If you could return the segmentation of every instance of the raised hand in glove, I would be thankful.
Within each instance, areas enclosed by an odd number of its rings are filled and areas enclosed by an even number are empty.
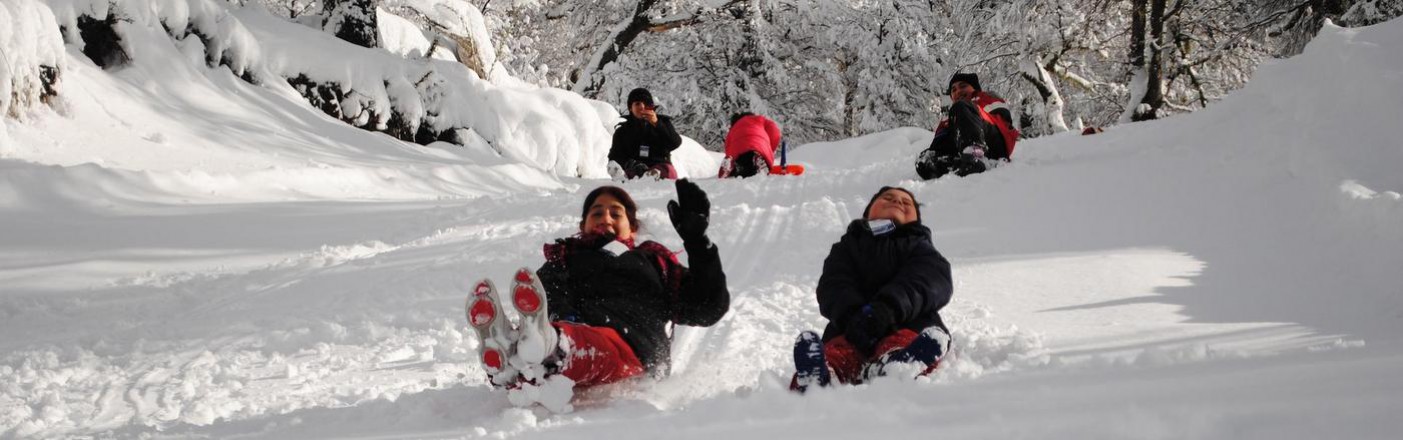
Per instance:
[[[670,220],[684,243],[703,244],[708,241],[705,232],[709,224],[709,214],[711,205],[705,192],[694,183],[686,179],[681,179],[676,181],[678,200],[669,201],[667,206]]]
[[[857,316],[850,319],[844,333],[845,338],[864,356],[872,356],[879,342],[890,334],[895,325],[895,316],[890,307],[882,303],[875,303],[864,306]]]

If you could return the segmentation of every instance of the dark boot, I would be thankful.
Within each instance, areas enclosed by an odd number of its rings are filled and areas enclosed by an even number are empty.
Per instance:
[[[916,163],[916,169],[918,174],[922,179],[927,180],[935,179],[960,169],[961,165],[957,156],[949,156],[941,155],[933,150],[926,150],[921,154]]]
[[[951,337],[947,332],[939,327],[928,327],[921,332],[907,347],[887,353],[881,357],[864,371],[864,377],[870,378],[886,376],[890,367],[897,365],[910,365],[915,367],[919,372],[918,376],[927,375],[936,369],[948,350],[951,342]]]
[[[801,393],[805,392],[809,386],[815,385],[825,387],[831,383],[831,375],[825,358],[823,341],[819,335],[812,331],[804,331],[799,335],[794,348],[794,356],[796,371],[794,378],[791,383],[791,390]]]

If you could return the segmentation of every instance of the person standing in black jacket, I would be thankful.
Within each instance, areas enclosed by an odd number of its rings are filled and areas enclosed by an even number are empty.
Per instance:
[[[610,162],[608,166],[611,176],[617,179],[632,179],[644,176],[650,176],[656,179],[677,179],[677,174],[671,162],[671,153],[682,145],[682,138],[676,131],[669,116],[657,115],[657,107],[650,92],[643,88],[636,88],[629,93],[627,100],[628,113],[624,115],[625,120],[616,126],[608,158]]]
[[[816,291],[820,312],[829,322],[821,337],[811,330],[801,333],[795,346],[796,373],[790,388],[801,392],[814,385],[828,386],[834,376],[842,383],[855,384],[891,373],[901,366],[920,375],[930,374],[949,349],[951,337],[938,312],[950,302],[953,291],[950,264],[933,246],[929,229],[921,223],[920,208],[912,193],[900,187],[882,187],[864,209],[863,218],[852,222],[826,258]]]
[[[676,182],[678,200],[668,202],[669,217],[684,244],[691,267],[682,266],[674,253],[655,241],[635,242],[640,226],[636,204],[624,189],[612,186],[597,187],[585,199],[579,233],[544,246],[546,262],[535,274],[526,268],[517,272],[511,292],[511,303],[521,314],[520,324],[514,327],[500,314],[501,302],[489,280],[483,280],[468,301],[468,317],[482,342],[479,352],[492,384],[510,389],[557,375],[571,379],[574,388],[610,383],[648,373],[656,377],[669,374],[672,325],[709,326],[719,321],[729,310],[730,297],[717,248],[705,234],[709,221],[710,203],[705,193],[693,182],[683,179]]]

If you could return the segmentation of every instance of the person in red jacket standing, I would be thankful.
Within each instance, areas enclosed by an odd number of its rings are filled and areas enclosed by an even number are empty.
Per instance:
[[[731,115],[731,127],[725,139],[725,159],[719,172],[719,177],[748,177],[763,173],[767,174],[774,163],[775,152],[780,148],[782,136],[778,125],[771,119],[748,112]]]
[[[924,179],[935,179],[952,172],[960,176],[982,172],[1000,161],[1009,161],[1019,134],[1013,127],[1012,117],[1004,100],[982,90],[977,75],[972,73],[957,73],[950,79],[949,90],[952,102],[947,118],[940,122],[930,147],[919,155],[916,165],[918,174]]]

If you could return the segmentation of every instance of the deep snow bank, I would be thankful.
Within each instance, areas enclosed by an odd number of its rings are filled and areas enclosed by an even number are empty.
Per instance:
[[[187,60],[193,65],[223,66],[245,81],[283,93],[294,92],[320,111],[352,125],[423,144],[442,140],[476,149],[486,148],[500,156],[562,176],[605,177],[605,158],[618,114],[609,104],[584,99],[573,93],[528,85],[493,70],[497,85],[481,78],[460,63],[434,58],[422,58],[350,45],[326,33],[272,17],[254,1],[244,8],[213,0],[109,1],[105,0],[48,0],[55,21],[72,47],[108,68],[153,70],[153,75],[126,74],[134,82],[169,75],[159,71],[175,60]],[[480,20],[473,22],[471,11],[457,11],[465,23],[449,22],[457,31],[481,37]],[[700,160],[711,160],[694,143],[683,147]],[[34,32],[44,41],[57,40],[50,23],[46,32]],[[25,13],[48,10],[41,5],[32,5]],[[43,163],[54,163],[42,157],[23,157]],[[453,3],[456,8],[472,8],[467,4]],[[400,41],[395,48],[417,43]],[[238,93],[236,85],[222,93]],[[710,175],[711,170],[689,174]],[[101,99],[126,99],[118,95]]]
[[[8,166],[5,206],[29,209],[36,203],[52,206],[57,196],[84,205],[153,199],[172,203],[271,200],[340,199],[427,199],[505,194],[524,187],[550,189],[566,186],[557,176],[601,177],[616,113],[606,104],[559,90],[544,89],[499,77],[500,86],[477,78],[460,64],[441,60],[408,59],[383,51],[358,48],[317,31],[271,17],[254,2],[239,11],[215,0],[107,1],[54,1],[47,5],[23,2],[24,12],[39,18],[17,22],[23,26],[47,24],[47,31],[24,35],[25,42],[49,41],[48,49],[71,67],[57,109],[39,108],[28,122],[7,121],[0,135],[0,159],[21,161]],[[333,110],[372,127],[388,123],[385,115],[412,115],[399,123],[427,120],[439,127],[471,127],[453,130],[460,145],[439,142],[420,147],[340,124],[308,106],[300,92],[283,78],[305,78],[308,84],[347,84]],[[110,22],[112,34],[120,40],[102,42],[102,50],[119,51],[127,64],[100,69],[83,52],[92,48],[75,29]],[[718,159],[690,140],[675,156],[683,175],[712,176]],[[67,54],[58,45],[60,27],[70,39]],[[41,182],[75,182],[60,192]],[[66,168],[87,164],[98,168]]]

